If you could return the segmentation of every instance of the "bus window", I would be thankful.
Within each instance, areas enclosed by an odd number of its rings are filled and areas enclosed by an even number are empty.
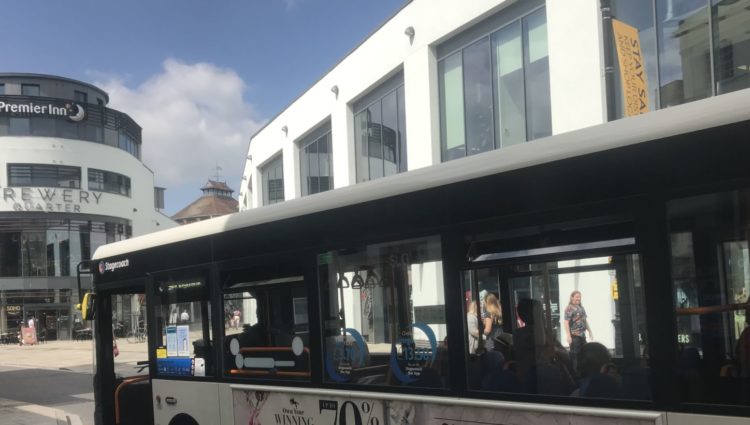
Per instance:
[[[446,356],[447,333],[445,323],[445,303],[439,240],[436,236],[332,251],[319,255],[319,277],[322,285],[325,332],[324,362],[326,381],[343,383],[427,387],[447,387],[448,379]]]
[[[236,278],[244,273],[228,273],[224,281],[230,281],[225,288],[224,301],[225,330],[224,345],[224,372],[226,376],[242,378],[298,379],[309,380],[311,375],[309,353],[309,326],[307,314],[307,295],[303,277],[298,276],[250,281]]]
[[[750,306],[748,298],[750,291],[750,257],[748,247],[750,231],[750,190],[739,190],[670,201],[667,206],[670,235],[672,281],[677,324],[676,342],[678,346],[677,366],[681,401],[689,403],[703,403],[750,406]]]
[[[645,332],[646,319],[638,254],[634,253],[633,237],[614,237],[610,240],[592,241],[584,230],[581,235],[529,238],[516,242],[501,239],[472,244],[469,259],[478,266],[488,263],[492,266],[467,270],[462,273],[462,283],[465,296],[465,341],[468,360],[468,383],[472,390],[592,398],[651,399]],[[560,237],[569,243],[554,246],[555,237]],[[518,249],[507,249],[518,242]],[[536,243],[545,243],[543,247],[532,246]]]
[[[144,293],[137,294],[123,294],[111,295],[113,337],[114,351],[115,373],[122,378],[148,373],[136,363],[148,360],[148,347],[146,333],[146,315],[147,311]],[[74,324],[74,334],[76,339],[84,339],[91,338],[91,328],[82,324],[89,322],[83,322]]]
[[[174,280],[170,279],[157,282],[157,288],[159,303],[155,308],[155,322],[157,326],[156,354],[157,376],[188,376],[200,377],[213,375],[210,351],[211,332],[210,313],[210,305],[207,301],[207,294],[204,278]]]

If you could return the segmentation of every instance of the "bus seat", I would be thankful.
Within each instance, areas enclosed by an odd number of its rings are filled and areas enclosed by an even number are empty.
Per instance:
[[[116,420],[118,425],[132,425],[153,424],[153,408],[143,408],[152,406],[152,390],[150,381],[147,376],[139,376],[124,379],[119,383],[115,392],[116,414]]]

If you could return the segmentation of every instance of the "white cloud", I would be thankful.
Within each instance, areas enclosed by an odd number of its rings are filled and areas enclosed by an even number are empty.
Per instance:
[[[155,173],[156,185],[166,186],[168,191],[192,188],[193,200],[199,196],[199,187],[216,172],[212,170],[218,163],[222,168],[223,179],[238,192],[249,138],[262,124],[252,106],[244,101],[243,95],[247,85],[232,69],[223,69],[209,63],[188,64],[174,59],[164,61],[162,72],[153,76],[135,88],[128,87],[122,77],[106,76],[104,81],[95,83],[109,93],[111,107],[131,116],[143,129],[143,160]],[[167,205],[168,209],[180,209],[188,204],[189,200],[182,205]]]

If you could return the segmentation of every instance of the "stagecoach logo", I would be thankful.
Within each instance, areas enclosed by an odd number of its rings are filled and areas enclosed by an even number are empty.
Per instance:
[[[98,267],[99,271],[99,274],[103,274],[106,272],[112,272],[118,269],[123,268],[129,267],[129,259],[125,259],[120,261],[114,262],[103,262],[105,261],[100,262]]]
[[[66,117],[74,122],[81,122],[86,116],[85,110],[80,104],[74,103],[66,103],[62,106],[55,105],[51,103],[43,105],[36,104],[32,102],[26,103],[7,103],[4,101],[0,101],[0,112],[15,115],[44,115],[60,117]]]

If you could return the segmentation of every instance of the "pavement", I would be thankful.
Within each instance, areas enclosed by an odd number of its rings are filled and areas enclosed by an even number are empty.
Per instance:
[[[8,381],[3,386],[7,390],[0,392],[0,425],[10,424],[19,425],[93,425],[93,389],[91,385],[93,374],[93,342],[89,341],[52,341],[32,346],[0,345],[0,375]],[[137,374],[136,362],[147,359],[146,342],[130,343],[123,339],[117,339],[120,354],[115,359],[117,373],[125,376]],[[55,388],[45,388],[45,392],[38,391],[25,393],[20,384],[11,389],[7,384],[24,380]],[[39,394],[48,394],[48,398],[40,400]]]

